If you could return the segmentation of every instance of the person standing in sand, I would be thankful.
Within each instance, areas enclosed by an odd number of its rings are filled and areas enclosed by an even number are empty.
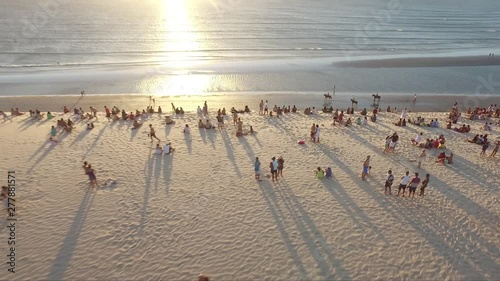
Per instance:
[[[387,175],[385,185],[385,189],[384,191],[387,196],[387,194],[391,195],[392,194],[391,189],[394,179],[394,177],[392,173],[392,170],[389,170]]]
[[[264,113],[264,103],[262,99],[259,104],[259,115],[265,114]]]
[[[487,148],[488,150],[489,145],[487,141],[485,141],[482,146],[482,150],[480,154],[481,155],[485,155]]]
[[[254,167],[255,179],[260,180],[260,167],[261,163],[258,157],[257,156],[254,163]]]
[[[154,128],[153,128],[152,124],[149,125],[150,129],[150,134],[149,132],[148,137],[152,138],[151,139],[151,142],[153,142],[153,138],[158,139],[156,140],[160,141],[160,139],[156,137]]]
[[[424,196],[425,189],[427,186],[429,182],[430,176],[429,174],[426,174],[426,176],[424,180],[422,181],[420,189],[420,193],[419,196]]]
[[[424,148],[421,153],[418,156],[417,160],[417,164],[418,168],[421,168],[421,164],[425,161],[426,155],[427,157],[426,151]]]
[[[314,142],[315,142],[319,143],[320,141],[320,130],[319,125],[316,125],[314,140]]]
[[[400,186],[399,184],[398,192],[396,196],[399,196],[402,189],[403,192],[402,197],[404,197],[404,194],[407,186],[410,180],[409,171],[406,171],[405,175],[401,177]]]
[[[415,175],[411,180],[409,183],[409,193],[408,197],[414,198],[416,189],[418,186],[420,182],[419,174],[417,173],[415,173]]]
[[[267,99],[264,105],[264,115],[267,115],[269,113],[268,106],[268,101]]]
[[[490,156],[491,157],[495,157],[499,149],[500,145],[500,140],[499,140],[495,142],[495,146]]]
[[[278,172],[277,171],[277,176],[279,176],[283,177],[283,174],[282,174],[284,167],[284,160],[282,156],[280,156],[277,160],[278,164],[277,168]]]
[[[91,166],[89,163],[88,168],[87,175],[88,175],[90,182],[90,186],[92,187],[96,187],[98,185],[95,173],[95,171]]]
[[[273,182],[278,179],[277,178],[278,163],[275,157],[272,157],[272,162],[271,160],[270,165],[272,180]]]
[[[242,129],[243,123],[240,118],[238,118],[237,125],[237,136],[242,136],[243,134],[243,127]]]
[[[363,168],[361,176],[362,180],[366,180],[365,179],[369,172],[370,156],[367,156],[367,157],[364,162],[363,164]]]
[[[316,126],[317,125],[313,123],[310,129],[310,137],[313,142],[315,142]]]

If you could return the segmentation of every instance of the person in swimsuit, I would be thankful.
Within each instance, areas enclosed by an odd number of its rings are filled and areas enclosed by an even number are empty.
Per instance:
[[[256,157],[254,164],[255,179],[260,180],[260,167],[261,163],[258,157]]]
[[[277,181],[277,175],[278,163],[275,157],[272,157],[272,161],[270,163],[270,167],[272,179],[273,183],[276,179]]]
[[[416,189],[420,183],[419,173],[415,173],[415,175],[411,180],[408,185],[409,187],[409,193],[408,197],[410,197],[414,198]]]
[[[160,139],[156,137],[154,127],[153,129],[152,124],[149,125],[150,129],[150,134],[149,132],[148,137],[152,138],[151,139],[151,142],[153,142],[153,138],[158,139],[156,140],[160,141]]]
[[[420,189],[420,194],[418,195],[423,196],[424,196],[425,189],[427,186],[429,182],[430,175],[428,174],[426,174],[426,176],[424,180],[422,181]]]
[[[284,168],[284,160],[282,156],[280,156],[277,161],[278,162],[277,171],[278,169],[277,173],[277,176],[279,176],[283,177],[282,173]]]
[[[363,181],[364,179],[365,181],[366,176],[368,175],[369,171],[370,156],[367,156],[367,157],[364,162],[363,165],[363,169],[361,177]]]

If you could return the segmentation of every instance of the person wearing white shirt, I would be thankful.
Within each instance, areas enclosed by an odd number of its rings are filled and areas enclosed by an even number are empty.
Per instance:
[[[197,110],[197,114],[200,115],[202,114],[202,110],[200,106],[198,106]]]
[[[423,133],[419,133],[421,134],[417,134],[415,138],[411,140],[414,145],[418,145],[422,140],[422,137]]]
[[[170,142],[164,146],[164,150],[163,148],[165,154],[168,154],[172,152],[173,150],[174,152],[174,147],[173,149]]]
[[[406,119],[407,117],[407,108],[406,108],[402,111],[401,115],[401,119]]]
[[[400,184],[398,190],[397,196],[399,196],[399,195],[402,189],[403,192],[402,196],[404,197],[405,190],[410,180],[409,171],[406,171],[405,175],[402,177],[401,178]]]
[[[183,128],[183,133],[188,134],[190,134],[190,128],[188,124],[186,124],[184,130]]]

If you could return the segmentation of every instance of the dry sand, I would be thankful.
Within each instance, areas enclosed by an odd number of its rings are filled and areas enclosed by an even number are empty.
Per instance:
[[[154,114],[145,122],[154,126],[163,145],[168,139],[176,149],[173,155],[157,156],[152,154],[153,143],[147,137],[147,124],[138,130],[131,130],[131,123],[123,121],[111,122],[100,114],[93,130],[87,131],[84,122],[77,123],[74,132],[57,136],[61,143],[54,145],[47,141],[49,130],[55,121],[32,121],[23,116],[4,122],[0,120],[1,162],[0,174],[6,176],[8,170],[15,170],[17,177],[17,274],[6,274],[6,256],[1,262],[2,277],[11,280],[65,279],[120,280],[195,280],[201,271],[216,280],[338,280],[342,279],[495,280],[500,275],[499,228],[500,219],[498,158],[479,156],[480,146],[465,142],[464,138],[480,132],[481,122],[463,121],[474,129],[467,135],[440,128],[396,127],[392,124],[399,115],[381,112],[377,123],[349,128],[331,126],[331,114],[288,114],[277,119],[258,115],[255,110],[261,97],[208,97],[212,120],[217,107],[248,104],[254,112],[240,115],[246,130],[251,124],[257,134],[237,138],[231,120],[226,119],[226,130],[198,130],[196,123],[199,118],[194,112],[175,117],[176,125],[162,126],[162,115]],[[412,199],[384,195],[383,184],[387,169],[392,169],[397,179],[406,171],[432,174],[425,197]],[[435,165],[435,149],[419,171],[414,160],[419,150],[408,141],[418,132],[424,132],[425,138],[445,134],[448,150],[455,154],[455,164],[447,166]],[[75,97],[2,99],[3,111],[13,106],[54,111],[79,99]],[[130,110],[146,108],[149,100],[144,97],[88,97],[79,101],[78,107],[117,105]],[[285,158],[284,178],[273,184],[266,176],[271,157],[281,155]],[[96,170],[101,187],[93,192],[82,169],[82,161],[89,161]],[[402,136],[397,152],[383,154],[384,138],[396,131]],[[307,139],[311,123],[321,124],[321,143],[295,144],[299,139]],[[204,97],[189,97],[183,105],[181,98],[173,101],[191,111],[203,103]],[[373,167],[367,181],[360,180],[362,161],[371,154]],[[313,172],[317,166],[333,168],[333,179],[316,179]],[[258,183],[253,177],[253,161],[257,155],[261,160],[264,180]],[[0,253],[7,253],[7,231],[2,218],[0,234]],[[289,97],[268,96],[270,105],[292,103]],[[447,118],[444,112],[422,113],[427,118],[439,118],[442,126]],[[170,99],[158,99],[165,111],[170,111]],[[181,131],[186,123],[192,126],[191,136],[185,136]],[[296,104],[300,106],[319,101],[316,97]],[[497,127],[490,134],[491,141],[500,136]]]

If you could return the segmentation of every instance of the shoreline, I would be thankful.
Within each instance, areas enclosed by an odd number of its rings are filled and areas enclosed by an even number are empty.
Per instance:
[[[231,107],[242,110],[246,104],[254,111],[258,108],[259,100],[268,100],[270,108],[275,105],[282,106],[295,105],[301,110],[307,107],[315,107],[319,111],[326,103],[323,94],[317,93],[313,94],[299,93],[282,93],[240,94],[230,93],[232,94],[212,95],[151,96],[156,100],[155,107],[161,106],[164,112],[170,112],[172,102],[177,107],[182,107],[187,112],[196,111],[197,106],[206,101],[211,105],[211,110],[225,107],[228,111]],[[38,109],[43,112],[47,111],[56,112],[62,111],[64,105],[70,109],[74,107],[81,107],[87,110],[91,105],[102,111],[104,106],[110,107],[115,106],[128,110],[142,109],[152,104],[148,95],[138,94],[125,95],[121,94],[111,95],[90,95],[82,97],[78,95],[68,96],[22,96],[0,97],[1,111],[10,112],[10,108],[18,108],[23,112]],[[409,111],[428,112],[447,112],[455,101],[461,109],[480,107],[487,107],[491,104],[498,104],[500,97],[492,95],[444,95],[440,96],[430,95],[417,95],[417,102],[413,103],[413,94],[382,94],[379,106],[384,112],[388,105],[399,110],[406,107]],[[358,102],[356,110],[368,109],[373,108],[373,99],[371,94],[355,94],[351,95],[335,94],[330,105],[335,109],[344,110],[351,105],[351,98],[355,98]]]

